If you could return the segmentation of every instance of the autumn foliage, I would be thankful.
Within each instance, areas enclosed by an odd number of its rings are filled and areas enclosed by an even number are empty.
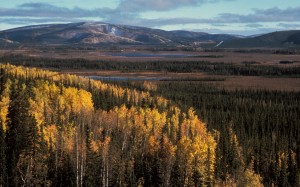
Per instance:
[[[1,156],[0,186],[9,184],[13,186],[213,186],[215,182],[215,171],[217,138],[215,133],[209,133],[204,125],[191,107],[188,111],[183,111],[171,102],[161,97],[151,96],[149,92],[138,91],[80,77],[41,70],[36,68],[31,69],[9,65],[0,65],[1,72],[0,109],[0,144]],[[247,170],[249,176],[256,175]]]

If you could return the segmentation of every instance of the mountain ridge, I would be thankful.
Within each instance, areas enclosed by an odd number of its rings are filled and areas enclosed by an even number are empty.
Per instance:
[[[236,36],[225,34],[210,34],[202,32],[196,32],[180,30],[174,31],[168,31],[143,27],[124,25],[112,24],[100,22],[79,22],[81,23],[57,24],[51,24],[35,25],[22,27],[0,31],[0,38],[15,42],[24,43],[53,44],[92,44],[92,45],[109,43],[126,44],[141,44],[146,45],[153,44],[176,45],[180,44],[183,45],[189,45],[196,42],[205,42],[210,41],[219,42],[219,41],[237,38]]]
[[[24,45],[28,44],[43,45],[103,45],[108,44],[131,45],[150,45],[173,46],[186,46],[199,47],[222,48],[281,48],[300,47],[300,30],[280,31],[257,35],[247,36],[224,34],[211,34],[203,32],[197,32],[181,30],[168,31],[144,27],[127,25],[105,23],[103,22],[81,22],[77,23],[57,24],[49,24],[33,25],[21,27],[0,31],[0,45]]]
[[[281,48],[300,47],[300,30],[288,30],[286,31],[277,31],[269,33],[258,35],[257,36],[238,39],[229,40],[224,42],[220,47],[221,48]]]

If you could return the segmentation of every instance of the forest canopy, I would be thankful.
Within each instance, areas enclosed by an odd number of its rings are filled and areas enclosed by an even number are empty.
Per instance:
[[[153,97],[147,92],[139,91],[71,75],[61,74],[33,68],[26,68],[1,64],[0,101],[0,155],[0,185],[24,186],[142,186],[199,186],[206,185],[211,186],[216,182],[214,177],[216,158],[217,132],[208,132],[206,126],[198,117],[192,108],[185,112],[171,102],[159,96]]]

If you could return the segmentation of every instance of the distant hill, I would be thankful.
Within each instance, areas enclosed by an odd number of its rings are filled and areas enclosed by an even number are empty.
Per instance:
[[[219,48],[275,48],[296,47],[300,47],[300,30],[274,32],[262,35],[250,36],[249,37],[226,34],[210,34],[202,32],[195,32],[179,30],[175,31],[166,31],[164,30],[133,26],[112,24],[100,22],[83,22],[79,23],[59,24],[50,24],[27,26],[1,31],[0,32],[0,46],[16,46],[29,44],[42,45],[103,45],[107,44],[138,45],[185,46],[203,47],[205,46]]]
[[[220,46],[217,47],[222,48],[275,48],[296,47],[300,47],[300,30],[294,30],[290,31],[282,31],[274,32],[258,36],[245,38],[236,39],[224,41]]]
[[[172,45],[191,45],[208,42],[213,43],[217,43],[219,42],[238,38],[237,36],[222,34],[211,34],[200,32],[178,31],[167,31],[142,27],[123,25],[118,25],[99,22],[83,22],[81,23],[59,24],[36,25],[23,27],[1,31],[0,32],[0,38],[2,41],[8,41],[21,44],[64,44],[90,44],[94,45],[111,43],[120,44],[133,44],[150,45],[154,44],[165,45],[171,44]]]

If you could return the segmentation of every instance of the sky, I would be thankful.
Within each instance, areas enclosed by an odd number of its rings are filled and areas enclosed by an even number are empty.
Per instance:
[[[116,24],[140,26],[168,30],[185,30],[210,33],[214,34],[221,33],[245,35],[252,35],[284,30],[300,30],[300,0],[37,0],[0,0],[0,30],[2,30],[29,25],[33,25],[55,23],[64,23],[92,21],[93,22],[103,22]]]

